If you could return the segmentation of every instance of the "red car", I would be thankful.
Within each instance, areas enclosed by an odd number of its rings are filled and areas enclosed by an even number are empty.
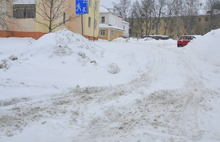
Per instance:
[[[191,40],[195,39],[195,37],[191,35],[183,35],[185,36],[181,36],[177,42],[177,46],[179,47],[183,47],[187,45]]]

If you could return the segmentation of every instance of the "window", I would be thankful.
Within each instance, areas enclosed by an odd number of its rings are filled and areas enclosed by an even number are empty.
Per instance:
[[[88,27],[91,27],[91,17],[89,17],[88,22]]]
[[[89,0],[89,6],[92,7],[92,0]]]
[[[125,30],[125,25],[123,25],[123,29]]]
[[[66,13],[64,11],[63,16],[63,24],[66,24]]]
[[[114,30],[111,30],[111,37],[114,37]]]
[[[117,36],[118,38],[118,33],[120,32],[117,32]]]
[[[95,2],[95,9],[98,10],[98,4],[97,0]]]
[[[173,21],[175,20],[171,19],[171,23],[175,22]]]
[[[95,20],[94,27],[95,31],[97,28],[97,20]]]
[[[101,30],[100,33],[101,36],[105,36],[105,30]]]
[[[14,5],[13,8],[14,12],[13,17],[16,18],[35,18],[35,8],[36,10],[35,6],[36,7],[33,3],[33,5],[26,5],[22,4],[24,5]]]
[[[205,17],[205,21],[208,21],[210,19],[206,18]]]
[[[201,18],[198,18],[198,22],[202,21],[201,20]]]
[[[184,37],[181,39],[185,40],[188,40],[188,37]]]
[[[101,17],[101,22],[104,23],[105,23],[105,17]]]

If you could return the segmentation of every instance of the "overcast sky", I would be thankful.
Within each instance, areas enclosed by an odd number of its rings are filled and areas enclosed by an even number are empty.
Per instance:
[[[99,0],[101,1],[100,4],[101,5],[103,5],[109,8],[113,8],[113,3],[112,5],[113,2],[118,3],[119,3],[119,0]],[[207,0],[200,0],[201,2],[205,2]],[[131,0],[134,1],[136,0]]]

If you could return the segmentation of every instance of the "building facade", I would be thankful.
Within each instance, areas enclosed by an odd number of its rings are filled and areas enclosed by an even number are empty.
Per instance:
[[[7,29],[0,29],[0,37],[31,37],[35,39],[39,38],[43,35],[50,32],[48,27],[49,23],[48,18],[44,10],[43,5],[44,0],[11,0],[7,5],[7,9],[8,15],[6,19],[7,23]],[[62,5],[58,12],[60,15],[55,15],[52,23],[54,27],[51,32],[55,32],[64,28],[69,30],[75,33],[82,34],[89,39],[93,39],[98,40],[99,30],[98,26],[99,22],[99,17],[98,19],[100,4],[100,0],[88,0],[88,14],[84,14],[81,18],[81,15],[76,15],[76,0],[59,0],[63,1]],[[47,13],[49,9],[46,8]]]
[[[178,38],[183,35],[203,35],[210,31],[215,29],[220,28],[220,14],[212,14],[214,15],[206,14],[200,14],[200,15],[188,17],[181,16],[179,17],[161,17],[158,21],[158,18],[152,18],[147,21],[147,23],[145,19],[135,19],[134,21],[134,25],[130,28],[132,28],[132,31],[131,36],[136,37],[136,36],[141,37],[143,34],[143,36],[160,35],[164,35],[169,36],[169,37],[174,39]]]
[[[125,30],[124,28],[123,30],[123,25],[125,25],[129,27],[129,23],[125,22],[123,24],[123,20],[122,17],[116,14],[110,9],[109,9],[104,6],[100,6],[100,11],[99,22],[100,20],[99,29],[99,39],[103,39],[106,40],[111,41],[119,37],[123,37]]]

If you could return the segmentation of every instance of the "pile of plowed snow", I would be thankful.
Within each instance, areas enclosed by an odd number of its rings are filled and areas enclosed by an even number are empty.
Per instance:
[[[193,41],[186,46],[189,50],[193,50],[198,56],[201,60],[204,60],[216,66],[220,66],[220,29],[216,29],[218,30],[213,30],[205,35]]]
[[[11,51],[5,54],[2,54],[0,60],[0,74],[3,74],[2,82],[7,82],[7,80],[11,80],[15,86],[25,85],[27,87],[48,87],[63,88],[74,87],[78,85],[89,86],[117,84],[125,82],[130,79],[136,71],[136,67],[131,67],[129,63],[126,58],[123,58],[119,55],[105,49],[96,45],[92,42],[88,40],[81,35],[77,34],[67,30],[63,30],[53,33],[46,34],[36,41],[31,41],[34,42],[15,51]],[[128,67],[130,72],[126,75],[119,75],[122,74],[126,74]],[[16,49],[15,46],[10,48]]]

